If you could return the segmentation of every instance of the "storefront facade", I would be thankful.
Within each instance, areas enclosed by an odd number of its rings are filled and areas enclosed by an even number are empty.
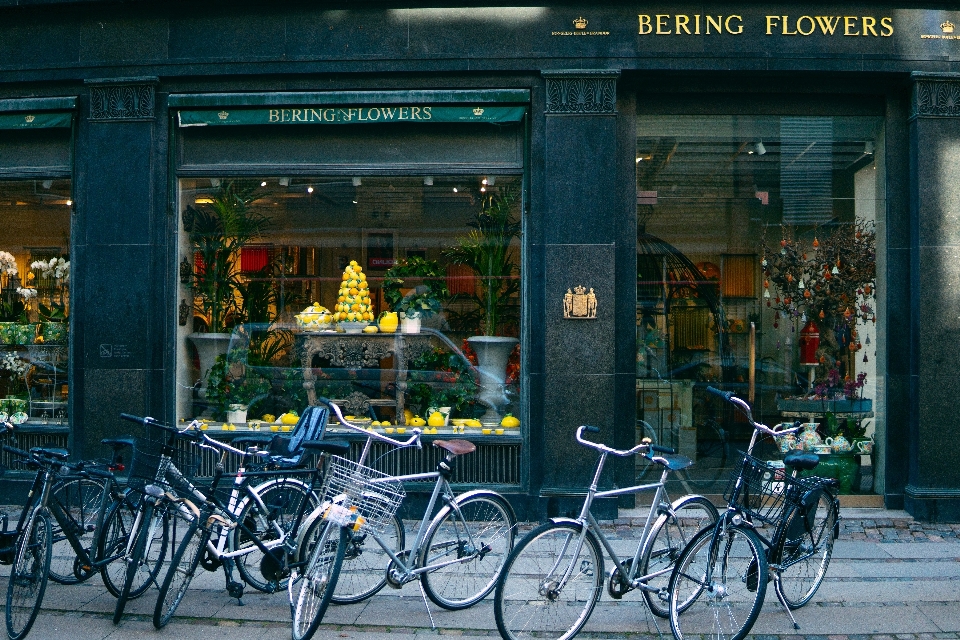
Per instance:
[[[451,407],[436,437],[450,437],[453,419],[468,420],[464,436],[480,445],[459,482],[497,487],[532,519],[569,510],[594,464],[572,437],[579,424],[600,426],[599,439],[623,449],[648,436],[696,460],[685,486],[718,496],[747,434],[741,421],[708,398],[709,384],[749,396],[761,420],[818,422],[819,436],[854,442],[827,457],[855,503],[906,509],[920,519],[960,520],[960,481],[943,415],[949,415],[958,314],[951,307],[960,238],[953,201],[960,127],[959,11],[880,5],[690,4],[584,7],[403,8],[380,4],[323,10],[299,3],[273,8],[239,2],[186,11],[178,5],[40,2],[0,8],[0,216],[5,232],[0,254],[3,411],[24,418],[23,438],[68,446],[79,456],[100,456],[99,439],[126,432],[119,413],[147,414],[171,422],[203,417],[227,439],[326,395],[341,401],[359,416],[407,429],[440,408]],[[327,321],[377,325],[382,312],[420,310],[421,334],[326,333]],[[604,483],[625,485],[641,471],[630,460],[613,469]]]

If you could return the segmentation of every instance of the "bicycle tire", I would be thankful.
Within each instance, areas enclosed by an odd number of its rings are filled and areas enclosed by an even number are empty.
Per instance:
[[[265,482],[267,486],[255,488],[266,507],[276,514],[277,522],[288,534],[295,522],[304,500],[309,501],[303,513],[310,513],[319,503],[314,493],[302,481],[290,482],[279,480]],[[262,592],[271,593],[285,587],[287,580],[275,581],[268,580],[261,572],[261,565],[265,556],[245,531],[236,526],[229,534],[231,552],[252,547],[253,550],[234,559],[239,573],[245,583]],[[238,515],[238,522],[242,523],[255,534],[261,542],[266,543],[277,539],[276,531],[269,524],[269,513],[264,513],[253,499],[248,499],[247,504],[242,507]]]
[[[728,524],[701,531],[685,549],[676,563],[670,582],[670,624],[676,640],[693,635],[699,637],[706,635],[717,640],[741,640],[749,633],[761,610],[766,592],[768,569],[765,551],[757,534],[748,528]],[[705,582],[709,567],[711,575],[710,583]]]
[[[347,541],[347,530],[327,520],[316,519],[302,539],[298,551],[301,558],[307,556],[302,575],[298,577],[299,587],[296,598],[292,603],[292,640],[309,640],[316,632],[330,603],[342,565]]]
[[[803,506],[795,506],[787,512],[777,536],[779,540],[773,554],[776,575],[775,586],[778,595],[790,609],[797,609],[809,603],[822,583],[831,559],[834,542],[834,532],[838,514],[838,507],[835,499],[825,488],[817,488],[803,497]]]
[[[161,629],[168,624],[179,606],[195,574],[207,546],[207,542],[211,535],[209,529],[199,529],[199,519],[194,517],[190,520],[167,570],[156,603],[153,616],[153,623],[156,629]]]
[[[91,567],[84,574],[78,575],[78,557],[73,542],[86,549],[89,555],[95,555],[97,535],[96,525],[105,486],[104,480],[82,477],[65,478],[51,488],[49,500],[59,506],[67,520],[65,524],[70,531],[66,533],[51,509],[52,543],[50,579],[57,583],[67,585],[80,583],[96,573]],[[70,536],[75,537],[72,543]]]
[[[8,637],[12,640],[20,640],[28,634],[35,621],[41,606],[48,580],[52,546],[52,527],[48,513],[44,507],[35,511],[30,521],[20,535],[16,543],[14,559],[8,583],[5,614]]]
[[[100,570],[102,580],[109,593],[118,598],[126,578],[127,566],[124,560],[131,535],[136,539],[136,532],[132,530],[139,507],[128,496],[113,505],[105,516],[103,528],[98,537],[96,560],[103,563]],[[165,559],[169,546],[169,519],[164,519],[159,530],[160,538],[150,545],[150,555],[135,576],[127,595],[127,599],[135,599],[143,595],[156,580]]]
[[[331,601],[336,604],[351,604],[364,601],[379,592],[386,584],[386,569],[392,560],[378,542],[366,531],[354,532],[348,529],[344,559]],[[391,550],[398,554],[405,548],[405,532],[403,522],[395,514],[389,521],[384,531],[377,534]]]
[[[657,588],[658,592],[642,591],[643,595],[653,613],[662,618],[669,618],[668,589],[672,568],[684,549],[697,533],[717,522],[719,515],[715,506],[704,496],[691,495],[679,499],[672,504],[669,512],[661,514],[654,523],[641,555],[638,576],[642,576],[659,573],[646,581],[647,586]]]
[[[495,588],[497,580],[513,547],[516,525],[512,510],[504,498],[494,492],[478,492],[458,497],[454,502],[456,509],[450,504],[438,513],[426,532],[418,566],[424,567],[457,559],[463,560],[422,574],[421,582],[425,592],[432,602],[447,610],[461,610],[479,602]]]
[[[604,582],[603,557],[598,541],[592,532],[588,530],[578,551],[575,544],[583,532],[583,527],[574,522],[555,523],[551,522],[538,526],[519,541],[509,556],[496,586],[494,602],[495,619],[501,636],[506,640],[527,640],[531,638],[552,638],[566,640],[577,634],[587,622],[600,596]],[[570,575],[563,588],[557,589],[558,584],[569,567]]]

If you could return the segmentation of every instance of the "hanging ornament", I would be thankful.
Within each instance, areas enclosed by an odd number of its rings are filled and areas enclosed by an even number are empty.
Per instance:
[[[784,304],[788,305],[790,304],[792,299],[790,297],[786,297],[784,300]]]
[[[795,325],[791,325],[791,333],[795,333]]]
[[[812,245],[814,248],[818,248],[820,243],[819,242],[817,237],[815,237],[813,241]]]
[[[811,296],[812,295],[809,289],[806,289],[803,294],[805,298],[809,299]]]
[[[822,309],[819,313],[819,317],[821,320],[825,318],[825,314],[823,310]]]
[[[871,343],[871,340],[868,334],[865,339],[865,343],[868,347]]]
[[[863,290],[865,295],[870,295],[872,290],[870,286],[868,285],[866,285]]]
[[[866,352],[863,357],[863,362],[866,363],[868,362],[868,358]]]
[[[775,314],[775,320],[779,320],[780,319],[780,315],[778,310]]]
[[[800,279],[798,282],[798,289],[802,290],[805,289],[805,285],[803,279]]]
[[[786,279],[788,283],[792,283],[794,279],[792,275],[788,273],[786,276]]]
[[[779,339],[776,344],[776,348],[778,351],[781,350],[781,342]]]
[[[773,325],[773,326],[776,330],[779,326],[779,324],[776,320]]]
[[[762,268],[766,268],[768,265],[766,258],[764,258],[761,263]]]
[[[763,285],[765,289],[769,287],[769,281],[765,279]]]
[[[771,301],[769,300],[767,300],[766,303],[767,306],[770,307],[771,307]]]
[[[772,296],[771,295],[768,289],[765,289],[763,295],[764,299],[768,299]]]
[[[786,239],[782,239],[780,242],[781,247],[786,247],[787,243],[787,241]]]
[[[832,275],[839,275],[840,273],[839,268],[836,266],[835,265],[831,271]]]
[[[800,318],[800,322],[804,324],[808,323],[807,322],[807,317],[805,313],[806,312],[803,312]]]
[[[779,296],[775,298],[775,302],[778,304],[780,304],[780,300]]]
[[[807,254],[805,253],[802,254],[802,258],[805,262],[807,259]]]

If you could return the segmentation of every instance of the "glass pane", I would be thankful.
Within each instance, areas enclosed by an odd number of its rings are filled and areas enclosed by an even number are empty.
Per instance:
[[[830,436],[832,465],[845,468],[844,491],[871,491],[869,456],[854,457],[850,442],[873,434],[876,393],[878,336],[876,332],[878,265],[883,259],[882,234],[884,199],[882,120],[870,117],[723,116],[640,116],[636,163],[638,228],[637,351],[638,433],[677,449],[697,462],[687,474],[701,493],[721,493],[740,450],[746,449],[752,431],[732,407],[704,391],[709,384],[730,391],[751,402],[756,420],[771,425],[795,419],[816,424],[820,441]],[[763,441],[755,451],[763,459],[776,459],[782,455],[778,443]],[[811,449],[818,439],[810,434],[804,439]]]
[[[380,428],[465,426],[467,432],[490,428],[494,435],[507,414],[519,412],[519,363],[521,184],[519,176],[364,176],[237,179],[226,177],[181,180],[181,346],[179,417],[204,417],[215,426],[249,426],[290,417],[321,396],[336,400],[347,414]],[[519,434],[517,426],[507,419],[501,435]],[[226,333],[221,342],[209,336]]]
[[[13,421],[35,424],[67,424],[67,403],[69,384],[67,372],[68,317],[70,310],[70,257],[71,180],[66,179],[0,180],[0,217],[4,222],[3,241],[0,245],[0,413]]]

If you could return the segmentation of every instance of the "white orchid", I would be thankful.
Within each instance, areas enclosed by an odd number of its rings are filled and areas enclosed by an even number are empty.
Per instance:
[[[14,375],[21,378],[26,372],[29,366],[29,364],[24,360],[18,357],[13,352],[7,352],[0,359],[0,368],[9,371]]]
[[[17,293],[25,300],[29,300],[38,296],[37,289],[33,288],[25,287],[21,287],[17,289]]]
[[[14,256],[8,252],[4,251],[0,251],[0,272],[10,276],[14,276],[18,274],[18,270]]]
[[[69,280],[70,268],[70,262],[62,258],[53,257],[48,261],[38,260],[31,263],[31,268],[35,270],[40,270],[42,278],[53,278],[66,281]]]

